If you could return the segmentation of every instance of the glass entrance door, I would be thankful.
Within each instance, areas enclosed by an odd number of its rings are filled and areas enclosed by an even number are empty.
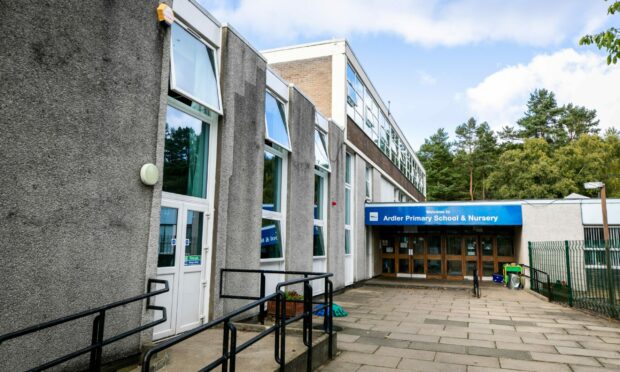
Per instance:
[[[440,235],[432,235],[427,237],[426,267],[426,272],[427,278],[432,279],[442,279],[444,271],[442,263],[443,259],[442,260],[443,251],[442,244],[442,240]]]
[[[465,236],[464,239],[465,261],[465,274],[468,279],[473,279],[474,269],[478,269],[478,276],[481,277],[481,274],[479,260],[480,257],[479,250],[478,236]]]
[[[463,280],[464,252],[463,236],[447,236],[446,241],[445,269],[445,277],[448,279]]]
[[[167,280],[170,288],[169,292],[155,298],[156,305],[167,307],[168,315],[167,321],[155,327],[153,334],[154,339],[170,336],[189,330],[201,324],[204,317],[205,292],[201,289],[206,282],[207,250],[206,230],[208,219],[207,208],[203,205],[163,199],[160,215],[160,229],[159,238],[157,278]]]

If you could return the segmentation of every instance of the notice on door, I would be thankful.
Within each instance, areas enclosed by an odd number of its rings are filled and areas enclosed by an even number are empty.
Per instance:
[[[200,265],[201,263],[201,256],[199,255],[189,255],[185,256],[185,266],[189,266]]]

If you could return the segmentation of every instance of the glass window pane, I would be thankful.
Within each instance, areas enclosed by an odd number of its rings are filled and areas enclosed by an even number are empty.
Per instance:
[[[275,220],[266,219],[262,219],[261,240],[261,259],[278,258],[282,258],[282,247],[280,226],[280,222]]]
[[[409,273],[409,259],[407,258],[405,259],[399,259],[398,272],[401,273]]]
[[[483,262],[483,276],[492,276],[494,273],[494,263],[491,261],[487,261],[489,262]]]
[[[217,84],[215,68],[214,51],[192,35],[182,27],[175,22],[172,26],[172,59],[173,67],[172,71],[171,88],[179,93],[186,95],[190,98],[218,110],[220,109],[219,102],[219,92]]]
[[[345,225],[350,225],[351,223],[351,189],[349,188],[345,188]]]
[[[476,250],[476,244],[477,246],[476,238],[466,238],[466,252],[467,256],[475,256],[477,255]]]
[[[286,123],[286,117],[284,111],[284,105],[269,93],[266,93],[265,104],[266,135],[267,138],[272,141],[287,149],[290,149],[290,145]]]
[[[441,274],[441,260],[428,260],[428,269],[427,274],[436,275]]]
[[[184,195],[199,197],[206,197],[208,138],[209,128],[207,123],[171,106],[168,106],[166,119],[163,176],[163,191]]]
[[[325,254],[324,244],[323,233],[323,228],[320,226],[314,226],[313,243],[313,256],[324,256]]]
[[[447,240],[447,254],[450,255],[460,255],[462,254],[461,250],[461,246],[462,238],[460,237],[448,237]]]
[[[395,271],[394,267],[395,265],[395,260],[393,259],[385,258],[383,259],[382,268],[382,272],[385,273],[394,273]]]
[[[349,229],[345,229],[345,254],[350,254],[351,252],[351,232]]]
[[[492,238],[488,237],[480,238],[480,242],[482,250],[482,255],[485,256],[492,256],[493,254],[493,245]]]
[[[324,177],[319,175],[315,174],[314,205],[314,219],[321,220],[323,219],[324,191]]]
[[[498,252],[498,256],[512,256],[514,255],[513,248],[513,241],[512,237],[508,236],[498,236],[497,238]]]
[[[404,236],[403,237],[399,237],[398,242],[398,250],[399,254],[408,254],[408,241],[409,241],[408,237]]]
[[[202,245],[202,241],[204,213],[191,210],[187,212],[187,218],[185,242],[185,254],[184,265],[186,266],[201,265]]]
[[[424,274],[424,261],[420,259],[415,259],[417,260],[413,260],[414,267],[413,268],[413,273],[416,274]]]
[[[365,180],[365,196],[368,198],[372,198],[372,168],[368,167],[366,167]]]
[[[452,275],[457,276],[463,275],[462,268],[462,261],[460,260],[449,260],[448,262],[447,260],[447,265],[448,275]]]
[[[441,240],[439,236],[432,236],[428,238],[428,254],[431,255],[439,255],[440,253]]]
[[[350,154],[348,153],[346,153],[345,162],[345,183],[350,184],[352,184],[351,183],[352,173],[351,175],[352,158]]]
[[[266,151],[264,153],[264,170],[263,193],[263,210],[276,211],[276,212],[280,211],[280,200],[281,178],[281,157]]]
[[[389,239],[383,239],[380,241],[380,245],[383,253],[394,253],[393,241],[392,238],[387,238]]]
[[[170,267],[175,265],[175,255],[177,240],[177,215],[178,211],[176,208],[162,207],[160,213],[159,249],[158,252],[158,267]]]
[[[412,242],[413,246],[414,253],[415,255],[419,255],[424,254],[424,237],[415,237]]]
[[[325,135],[321,132],[315,129],[315,165],[324,169],[329,170],[330,168],[329,159],[327,153],[325,138]]]

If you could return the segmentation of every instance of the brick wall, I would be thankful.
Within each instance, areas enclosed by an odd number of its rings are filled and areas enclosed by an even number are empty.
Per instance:
[[[321,113],[328,118],[331,117],[332,87],[332,65],[331,56],[273,64],[269,65],[282,77],[286,80],[294,84],[305,94],[311,99]]]

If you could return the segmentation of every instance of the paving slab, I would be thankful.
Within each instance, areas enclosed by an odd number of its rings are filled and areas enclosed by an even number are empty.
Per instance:
[[[334,297],[334,301],[351,313],[351,318],[337,319],[335,323],[344,327],[338,343],[342,352],[320,369],[326,371],[394,371],[398,370],[425,371],[487,372],[492,371],[540,371],[563,372],[620,370],[620,322],[612,321],[554,303],[550,303],[526,291],[510,291],[500,287],[484,286],[480,300],[472,297],[469,290],[454,288],[435,288],[426,285],[404,286],[398,281],[389,286],[377,284],[350,289]]]

